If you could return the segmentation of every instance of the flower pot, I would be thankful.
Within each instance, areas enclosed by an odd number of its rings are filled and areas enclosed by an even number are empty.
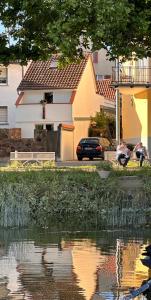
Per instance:
[[[98,174],[99,174],[100,178],[104,179],[108,178],[108,177],[110,173],[110,171],[104,170],[97,170]]]

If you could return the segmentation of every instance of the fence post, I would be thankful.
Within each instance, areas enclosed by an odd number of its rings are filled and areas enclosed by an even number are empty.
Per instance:
[[[116,90],[116,144],[118,145],[120,142],[120,96],[118,88]],[[119,82],[119,59],[116,59],[116,72],[115,77],[116,75],[116,81]]]
[[[17,155],[18,151],[16,149],[15,151],[15,160],[17,160]]]

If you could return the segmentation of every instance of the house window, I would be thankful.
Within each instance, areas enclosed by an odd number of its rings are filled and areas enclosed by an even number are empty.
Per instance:
[[[104,79],[104,75],[97,74],[96,76],[96,80],[103,80]]]
[[[0,106],[0,123],[6,123],[4,124],[8,123],[8,107],[6,106]]]
[[[0,83],[1,85],[6,84],[7,84],[7,68],[3,66],[0,66]]]
[[[111,79],[111,75],[103,75],[97,74],[96,76],[96,80],[102,80],[107,79]]]
[[[111,79],[111,75],[104,75],[104,79]]]
[[[46,124],[46,130],[49,131],[53,131],[54,129],[54,125],[52,124]]]
[[[44,96],[44,101],[45,99],[47,103],[53,103],[53,93],[51,92],[47,93],[45,93]]]
[[[58,61],[56,59],[52,59],[50,63],[50,68],[52,69],[56,69],[58,65]]]
[[[44,130],[43,129],[43,124],[36,124],[35,126],[35,130],[40,131]]]

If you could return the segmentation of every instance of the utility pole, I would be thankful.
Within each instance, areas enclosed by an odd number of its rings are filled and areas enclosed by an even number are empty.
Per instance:
[[[120,142],[120,95],[119,90],[120,89],[116,88],[116,144],[118,145]],[[115,77],[117,78],[115,78],[117,83],[118,83],[120,78],[119,77],[120,73],[119,75],[119,59],[116,59],[115,64],[115,73],[116,71]]]

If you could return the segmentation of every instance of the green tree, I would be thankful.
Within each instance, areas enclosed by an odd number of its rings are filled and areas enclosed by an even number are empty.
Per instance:
[[[115,138],[115,117],[102,111],[101,112],[97,112],[95,116],[91,118],[91,124],[89,130],[89,135],[92,136],[98,136],[102,135],[103,137],[107,137],[111,142],[112,138]]]
[[[132,53],[135,52],[137,57],[141,58],[151,56],[151,0],[0,0],[0,20],[5,29],[0,35],[0,62],[7,62],[14,59],[21,59],[23,63],[30,59],[36,60],[39,59],[46,59],[54,53],[62,53],[63,57],[70,62],[77,59],[82,56],[83,49],[88,49],[92,44],[92,49],[95,50],[102,48],[106,48],[112,59],[121,55],[124,59],[131,58]]]

